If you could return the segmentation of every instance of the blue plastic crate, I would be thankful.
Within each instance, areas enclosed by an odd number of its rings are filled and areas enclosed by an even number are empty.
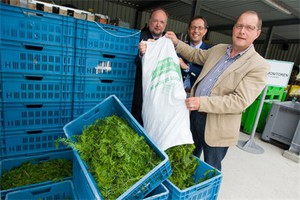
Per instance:
[[[114,53],[114,54],[118,53],[130,55],[137,55],[138,51],[138,45],[140,37],[140,31],[132,29],[129,29],[111,25],[97,23],[97,22],[86,21],[82,20],[77,20],[76,37],[76,48],[83,49],[88,49],[100,51],[104,51],[110,53]]]
[[[76,19],[71,17],[34,10],[29,9],[25,8],[12,6],[5,4],[1,3],[0,10],[0,16],[1,23],[0,27],[1,31],[1,38],[5,40],[12,40],[26,42],[30,42],[38,44],[43,44],[60,46],[75,47],[75,27]]]
[[[66,181],[65,181],[54,183],[47,185],[21,190],[13,192],[7,194],[5,200],[15,200],[26,199],[37,200],[41,200],[46,199],[44,200],[49,200],[53,199],[53,200],[57,199],[57,200],[61,199],[61,200],[65,199],[72,200],[76,200],[78,199],[73,185],[72,181],[68,180]]]
[[[97,189],[94,188],[96,187],[91,187],[88,185],[93,185],[94,183],[91,179],[88,171],[83,169],[85,169],[85,166],[81,160],[80,157],[76,151],[74,152],[73,165],[73,183],[77,193],[79,199],[95,200],[100,198],[98,194]]]
[[[60,50],[30,50],[24,49],[21,45],[20,47],[6,46],[0,45],[0,57],[1,65],[0,72],[32,74],[41,75],[74,75],[74,49],[69,48],[65,48]]]
[[[2,76],[3,93],[2,91],[3,97],[2,102],[9,103],[15,103],[20,102],[24,103],[45,102],[60,102],[71,103],[73,95],[73,76],[42,75],[28,74],[18,73],[3,73]]]
[[[4,132],[3,129],[4,131],[3,120],[3,109],[2,105],[3,106],[1,102],[0,104],[0,138],[3,134],[4,136]],[[3,100],[2,93],[2,75],[0,72],[0,102],[4,101]]]
[[[58,103],[38,102],[34,102],[32,103],[3,103],[3,112],[4,124],[3,122],[4,133],[7,137],[9,133],[14,133],[14,131],[18,131],[25,130],[23,131],[34,130],[42,130],[50,128],[62,128],[66,124],[71,121],[72,117],[72,104],[70,103],[56,102]]]
[[[87,102],[82,101],[78,102],[74,102],[73,107],[73,119],[74,119],[85,113],[95,106],[99,103],[99,101]]]
[[[45,162],[56,159],[66,159],[72,161],[74,156],[73,151],[71,150],[64,150],[66,151],[61,151],[51,152],[30,156],[21,156],[4,159],[0,161],[0,169],[1,171],[0,176],[6,171],[8,171],[15,167],[19,166],[24,162],[30,162],[34,164]],[[4,199],[6,195],[7,194],[11,192],[18,191],[24,189],[33,188],[39,186],[41,186],[53,183],[52,181],[47,181],[43,182],[29,185],[12,188],[4,190],[0,190],[1,195],[1,199]],[[69,180],[73,177],[67,177],[62,180]]]
[[[112,115],[116,115],[125,119],[137,134],[144,137],[146,141],[149,145],[157,154],[163,161],[153,169],[146,175],[137,182],[117,199],[140,199],[144,197],[159,185],[170,176],[172,172],[169,160],[167,155],[162,150],[158,149],[150,137],[146,134],[144,130],[133,117],[116,96],[112,95],[104,100],[96,106],[87,112],[66,125],[63,129],[67,137],[69,138],[75,135],[80,135],[85,127],[94,123],[97,119],[101,118],[105,118]],[[78,154],[78,162],[80,162],[82,167],[81,169],[87,177],[89,184],[85,187],[91,187],[92,190],[97,199],[102,199],[101,194],[93,177],[88,171],[88,167],[86,163],[80,159]]]
[[[3,159],[9,157],[15,156],[30,155],[52,151],[59,150],[63,150],[68,148],[67,146],[60,144],[57,149],[55,146],[55,141],[59,138],[64,138],[65,135],[62,129],[57,129],[51,130],[44,129],[40,130],[19,131],[11,133],[7,133],[8,137],[4,135],[0,137],[0,145],[1,143],[0,152],[0,158]]]
[[[5,157],[4,156],[5,148],[6,148],[5,144],[5,140],[4,137],[5,139],[4,135],[0,137],[0,161],[4,159]]]
[[[109,79],[135,79],[136,70],[135,59],[136,55],[127,55],[116,53],[106,53],[102,51],[101,52],[90,50],[85,50],[77,49],[75,57],[75,76],[86,76],[98,78]]]
[[[2,94],[2,90],[3,86],[2,85],[2,75],[0,72],[0,101],[1,103],[3,99]],[[0,106],[0,110],[1,112],[1,108]],[[1,121],[1,117],[0,115],[0,119]],[[0,59],[1,61],[1,56]]]
[[[79,101],[81,102],[74,102],[73,107],[73,119],[74,119],[78,117],[88,111],[99,103],[99,101],[89,102]],[[122,103],[129,112],[131,112],[132,105],[132,101],[122,101]]]
[[[0,137],[4,136],[4,132],[3,119],[3,112],[2,103],[0,103]]]
[[[122,102],[123,104],[129,112],[131,112],[132,106],[132,101],[128,101],[130,102]]]
[[[193,200],[197,199],[206,200],[216,200],[218,196],[219,191],[222,178],[222,176],[221,172],[217,170],[217,175],[207,180],[183,190],[181,190],[170,181],[168,180],[165,181],[164,184],[168,189],[169,191],[169,199],[176,200]],[[200,164],[197,168],[196,171],[195,180],[199,180],[199,179],[203,178],[206,171],[214,169],[213,167],[197,158]]]
[[[160,184],[160,185],[148,194],[143,200],[167,200],[169,196],[169,190],[162,184]]]
[[[123,102],[125,102],[132,101],[133,97],[134,87],[134,79],[125,81],[121,81],[112,79],[104,79],[98,78],[98,80],[93,79],[89,79],[86,77],[80,77],[76,76],[75,78],[74,95],[74,101],[76,102],[80,101],[87,102],[93,102],[97,101],[100,102],[106,98],[111,95],[115,95]]]

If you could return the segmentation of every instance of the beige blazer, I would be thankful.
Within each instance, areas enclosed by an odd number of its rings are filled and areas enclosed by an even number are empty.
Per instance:
[[[267,77],[270,67],[267,61],[256,52],[253,45],[249,50],[228,67],[218,79],[213,88],[209,97],[200,97],[200,106],[198,112],[207,112],[207,118],[205,130],[205,140],[208,145],[216,147],[223,147],[236,145],[239,135],[242,113],[247,107],[251,105],[265,87],[267,82]],[[194,49],[182,42],[180,40],[176,48],[176,52],[191,62],[203,65],[203,69],[192,88],[191,92],[191,96],[194,96],[197,85],[203,78],[215,65],[226,52],[228,45],[226,44],[220,44],[213,47],[208,50]]]

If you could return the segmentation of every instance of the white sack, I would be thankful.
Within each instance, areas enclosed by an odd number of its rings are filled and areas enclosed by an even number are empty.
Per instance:
[[[163,37],[153,42],[146,42],[147,46],[146,52],[142,59],[143,72],[143,100],[142,115],[145,129],[161,150],[165,150],[171,147],[183,144],[194,144],[190,129],[189,112],[186,107],[185,102],[186,94],[184,89],[178,57],[175,51],[173,44],[170,39]]]

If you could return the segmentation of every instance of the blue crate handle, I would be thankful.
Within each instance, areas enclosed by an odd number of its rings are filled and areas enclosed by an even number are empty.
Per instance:
[[[102,56],[105,58],[109,58],[113,59],[117,56],[115,55],[102,53],[104,54]]]
[[[72,199],[77,200],[77,196],[75,192],[74,186],[70,180],[66,180],[64,181],[55,183],[51,183],[48,185],[41,185],[36,187],[18,190],[10,192],[8,192],[5,199],[7,200],[20,199]]]
[[[89,111],[89,112],[85,114],[84,119],[86,121],[87,121],[94,116],[99,112],[99,109],[94,109],[96,110]],[[88,114],[92,113],[91,114],[91,115]]]
[[[42,76],[38,76],[32,75],[34,76],[28,75],[26,75],[24,76],[26,80],[30,80],[39,81],[43,80],[44,77]]]
[[[45,157],[40,157],[35,159],[34,161],[41,162],[45,162],[49,161],[50,157],[51,156],[43,156]]]
[[[26,134],[39,134],[43,133],[43,130],[28,130],[27,129]]]
[[[149,181],[148,183],[140,187],[142,188],[135,194],[133,195],[137,198],[141,198],[145,196],[144,193],[144,191],[149,191],[151,188],[151,184]]]
[[[214,185],[209,183],[204,184],[202,187],[195,188],[195,191],[199,191],[204,189],[205,188],[210,188],[214,187]]]
[[[100,79],[100,82],[103,83],[113,83],[114,80],[108,79]]]
[[[25,48],[25,49],[30,50],[42,51],[44,47],[44,45],[40,46],[42,45],[36,45],[23,42],[22,41],[22,46],[26,47]]]
[[[43,104],[25,104],[26,108],[42,108],[43,106]]]
[[[30,193],[34,196],[40,194],[42,194],[50,192],[51,188],[52,187],[48,187],[48,188],[41,189],[39,190],[33,191]]]

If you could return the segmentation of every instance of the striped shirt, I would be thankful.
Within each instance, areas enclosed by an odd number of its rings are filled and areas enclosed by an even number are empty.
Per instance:
[[[226,53],[217,63],[208,73],[198,84],[195,92],[195,96],[210,96],[211,92],[212,89],[220,75],[234,62],[246,52],[252,45],[250,45],[247,49],[231,58],[230,55],[230,54],[232,50],[232,45],[229,45],[227,48]]]

